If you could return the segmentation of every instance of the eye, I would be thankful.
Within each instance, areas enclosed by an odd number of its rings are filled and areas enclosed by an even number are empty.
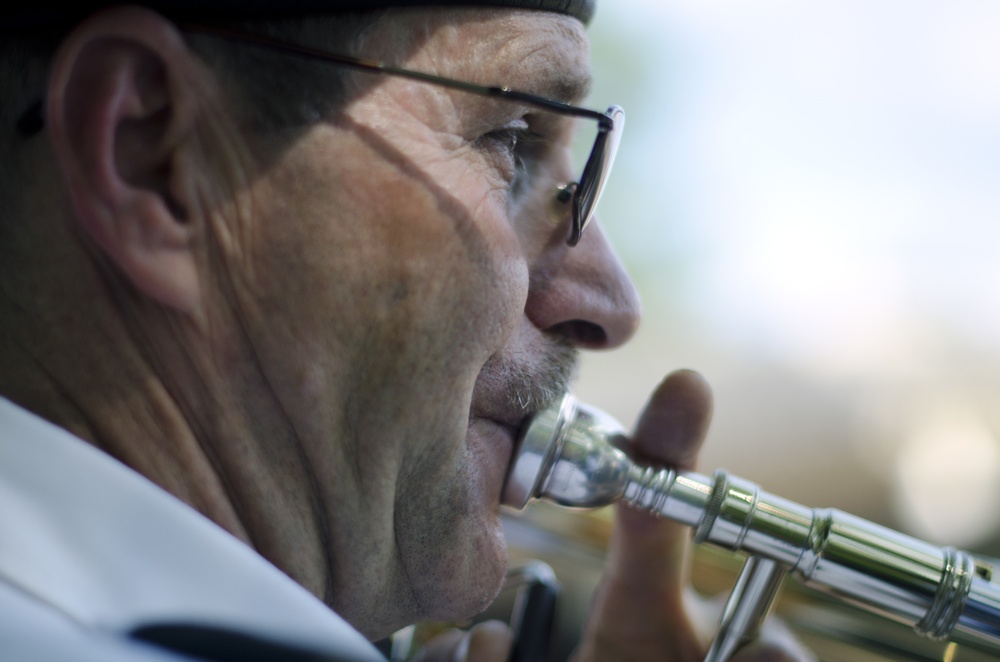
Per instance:
[[[523,187],[525,179],[532,167],[531,161],[534,148],[541,137],[532,131],[526,119],[521,118],[480,136],[475,142],[476,147],[483,151],[492,167],[498,171],[514,192]]]
[[[514,161],[518,159],[518,144],[527,137],[528,125],[523,119],[491,131],[479,137],[476,141],[477,147],[492,153],[493,156]]]

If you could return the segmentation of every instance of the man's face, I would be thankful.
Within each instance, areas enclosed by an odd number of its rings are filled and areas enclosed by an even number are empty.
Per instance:
[[[330,578],[326,591],[335,608],[371,637],[418,617],[447,618],[474,613],[488,603],[501,583],[506,561],[497,505],[516,430],[545,389],[560,391],[572,367],[571,337],[556,328],[576,315],[546,308],[546,287],[556,293],[560,270],[587,272],[582,278],[609,279],[630,326],[635,323],[635,297],[615,264],[583,266],[586,259],[610,260],[598,231],[571,250],[565,244],[568,210],[554,203],[557,185],[576,179],[567,157],[571,123],[532,108],[388,76],[369,86],[339,114],[315,125],[270,164],[222,223],[233,299],[267,390],[275,411],[255,411],[262,429],[281,430],[307,465],[314,502],[308,515],[321,523]],[[563,98],[587,79],[586,42],[580,22],[543,11],[422,11],[398,14],[371,37],[369,57],[404,35],[421,35],[401,67]],[[513,135],[542,134],[527,163],[512,152]],[[557,307],[573,308],[556,294]]]

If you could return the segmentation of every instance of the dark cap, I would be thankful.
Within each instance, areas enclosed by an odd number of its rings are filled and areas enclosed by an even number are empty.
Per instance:
[[[559,13],[575,17],[585,24],[589,22],[594,12],[596,0],[132,0],[127,4],[138,4],[172,17],[208,19],[212,18],[291,15],[367,11],[395,7],[462,6],[471,7],[502,7],[540,10]],[[8,2],[0,12],[0,29],[11,29],[35,27],[76,20],[101,8],[126,3],[122,0],[81,0],[75,3],[64,0],[22,0],[15,3]]]

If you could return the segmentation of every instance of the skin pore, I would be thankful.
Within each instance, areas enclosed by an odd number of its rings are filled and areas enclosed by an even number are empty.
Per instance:
[[[252,138],[238,134],[218,80],[190,53],[172,25],[149,12],[132,8],[107,11],[80,26],[57,53],[47,102],[47,136],[31,163],[60,186],[25,209],[35,223],[14,242],[0,283],[1,393],[63,426],[131,466],[224,526],[328,603],[364,634],[375,639],[419,618],[455,618],[475,613],[494,596],[506,568],[497,504],[515,429],[529,412],[566,386],[575,346],[613,347],[630,337],[639,316],[635,293],[596,226],[571,250],[566,245],[565,211],[553,207],[555,186],[575,178],[561,155],[569,134],[565,124],[552,124],[550,154],[521,196],[510,193],[518,165],[504,144],[512,126],[544,121],[521,107],[388,77],[265,158]],[[579,94],[587,77],[585,36],[576,19],[532,11],[416,10],[392,14],[370,38],[373,58],[392,54],[402,36],[412,41],[404,67],[559,97]],[[51,261],[31,262],[44,246]]]

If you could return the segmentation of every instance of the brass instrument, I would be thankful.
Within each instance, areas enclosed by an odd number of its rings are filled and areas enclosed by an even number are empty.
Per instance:
[[[761,490],[756,484],[720,471],[709,477],[696,473],[639,467],[622,451],[627,440],[620,425],[607,414],[567,396],[554,407],[537,415],[522,434],[512,460],[503,496],[504,504],[519,509],[538,497],[569,507],[598,507],[623,499],[633,506],[694,527],[694,540],[749,554],[724,611],[720,627],[706,661],[724,661],[754,634],[766,614],[786,574],[833,598],[906,625],[925,638],[956,643],[1000,655],[1000,586],[992,581],[992,566],[959,549],[936,546],[835,509],[811,509]]]

